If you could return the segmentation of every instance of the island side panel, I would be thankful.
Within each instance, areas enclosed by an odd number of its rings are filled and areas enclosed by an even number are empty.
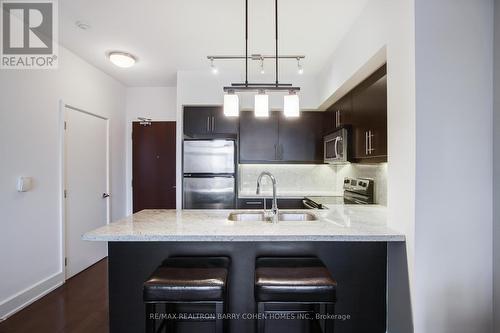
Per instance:
[[[108,246],[109,250],[109,281],[110,333],[144,332],[144,305],[142,299],[142,284],[159,264],[168,256],[228,256],[232,259],[229,281],[229,311],[233,313],[250,313],[255,312],[254,296],[253,291],[255,258],[259,256],[317,256],[323,261],[338,282],[338,300],[335,313],[349,315],[351,320],[337,321],[335,325],[336,333],[384,333],[386,329],[386,268],[387,244],[383,242],[110,242]],[[228,324],[231,332],[246,333],[254,333],[254,322],[249,320],[231,320]],[[280,329],[273,325],[273,332],[293,332],[286,325],[298,326],[290,321]]]

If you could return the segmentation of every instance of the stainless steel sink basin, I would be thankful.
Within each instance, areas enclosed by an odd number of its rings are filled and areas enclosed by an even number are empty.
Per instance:
[[[266,218],[263,212],[233,212],[228,215],[228,220],[233,221],[266,221],[271,220]],[[280,212],[278,215],[278,221],[316,221],[317,217],[314,214],[306,212]]]

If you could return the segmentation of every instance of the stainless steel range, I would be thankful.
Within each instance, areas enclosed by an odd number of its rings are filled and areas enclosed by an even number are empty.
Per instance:
[[[374,182],[372,179],[360,178],[350,178],[346,177],[344,180],[344,186],[343,184],[344,192],[344,204],[374,204]]]
[[[342,204],[374,204],[374,180],[365,178],[352,178],[346,177],[343,184],[344,194],[343,196],[331,197],[308,197],[303,200],[303,204],[305,208],[314,209],[327,209],[327,205]]]

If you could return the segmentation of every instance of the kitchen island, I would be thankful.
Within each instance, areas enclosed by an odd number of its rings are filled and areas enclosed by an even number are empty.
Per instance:
[[[145,210],[121,220],[87,233],[82,237],[86,241],[108,241],[109,260],[110,332],[144,332],[144,306],[142,300],[142,284],[153,270],[168,256],[231,256],[231,264],[229,280],[229,311],[236,316],[253,313],[255,309],[253,298],[254,268],[255,258],[259,256],[317,256],[323,261],[338,282],[336,313],[343,316],[344,320],[336,320],[336,332],[386,332],[386,294],[387,242],[404,242],[404,235],[388,228],[386,224],[386,208],[374,205],[332,205],[326,210],[294,210],[294,212],[314,214],[316,221],[284,221],[274,224],[263,221],[229,221],[229,214],[235,211],[223,210]],[[231,332],[254,332],[254,321],[240,318],[229,321],[228,326]],[[289,331],[299,325],[286,320],[272,324],[273,332]],[[192,331],[192,327],[186,326],[184,332]]]

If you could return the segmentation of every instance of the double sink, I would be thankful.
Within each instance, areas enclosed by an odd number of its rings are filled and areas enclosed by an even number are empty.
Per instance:
[[[317,221],[318,219],[314,214],[306,212],[300,212],[289,211],[285,212],[278,212],[278,221],[289,222],[298,221],[296,222],[311,221]],[[263,221],[268,221],[271,219],[265,215],[264,212],[257,212],[233,212],[228,215],[228,220],[233,221],[252,221],[256,222]]]

